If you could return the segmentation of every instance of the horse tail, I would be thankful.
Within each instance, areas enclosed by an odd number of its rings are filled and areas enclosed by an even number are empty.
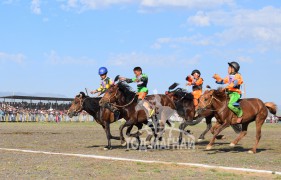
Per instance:
[[[271,102],[267,102],[266,104],[265,102],[265,105],[268,109],[271,114],[276,115],[277,111],[277,105],[276,104]]]

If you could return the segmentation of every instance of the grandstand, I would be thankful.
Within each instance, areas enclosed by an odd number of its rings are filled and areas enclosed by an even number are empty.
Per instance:
[[[68,110],[73,100],[72,98],[50,97],[26,96],[12,95],[14,96],[4,96],[0,97],[0,122],[13,122],[46,121],[52,122],[53,121],[59,122],[62,121],[71,121],[67,114],[67,110]],[[85,122],[85,113],[82,113],[83,119]],[[79,118],[76,118],[75,121],[78,121]]]
[[[73,100],[73,98],[50,97],[46,97],[28,96],[24,96],[15,95],[11,96],[6,96],[0,97],[0,100],[2,100],[2,104],[6,104],[16,108],[22,108],[27,109],[25,108],[34,109],[43,109],[47,110],[48,109],[65,110],[69,108],[70,104]]]

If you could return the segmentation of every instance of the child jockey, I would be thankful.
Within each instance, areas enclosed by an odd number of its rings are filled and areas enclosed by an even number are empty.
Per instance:
[[[234,112],[237,116],[238,117],[237,122],[237,123],[241,123],[242,121],[243,112],[241,108],[235,107],[234,104],[240,100],[242,92],[241,93],[240,87],[243,83],[243,79],[241,75],[240,73],[239,75],[240,65],[236,62],[231,62],[227,64],[229,65],[228,69],[228,73],[229,75],[224,79],[222,79],[219,75],[215,74],[213,77],[216,81],[217,84],[228,84],[228,86],[226,88],[228,94],[230,98],[228,105],[228,108]]]
[[[194,97],[193,101],[194,103],[195,108],[197,108],[197,107],[199,103],[199,99],[202,94],[202,89],[203,81],[204,81],[201,77],[201,72],[198,70],[193,70],[191,74],[192,75],[187,76],[186,80],[188,81],[187,84],[188,86],[192,86],[193,93],[192,91],[192,93]]]
[[[92,94],[96,94],[97,92],[99,97],[102,94],[114,84],[112,80],[107,76],[108,71],[106,67],[100,67],[98,73],[100,75],[101,79],[100,87],[97,89],[90,92]],[[111,103],[106,103],[104,106],[104,108],[106,108],[110,110],[110,111],[114,113],[114,116],[115,120],[118,120],[120,113],[118,109],[110,104]]]
[[[154,109],[151,108],[149,103],[146,101],[144,101],[144,100],[148,93],[148,89],[147,87],[148,81],[148,77],[147,75],[142,73],[142,68],[140,67],[135,67],[133,70],[136,77],[132,78],[133,79],[124,78],[120,78],[120,80],[124,80],[128,83],[136,82],[137,84],[137,90],[138,100],[138,104],[142,104],[143,107],[147,110],[149,118],[151,118],[154,114]]]

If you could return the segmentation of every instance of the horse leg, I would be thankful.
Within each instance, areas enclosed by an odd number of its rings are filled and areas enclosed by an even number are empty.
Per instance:
[[[236,146],[241,139],[246,136],[249,123],[245,123],[245,125],[243,122],[242,126],[242,130],[239,135],[230,145],[232,147]]]
[[[123,131],[124,128],[129,126],[129,127],[134,125],[133,121],[129,120],[130,121],[126,121],[126,123],[122,124],[119,129],[120,133],[120,137],[121,143],[122,146],[126,146],[127,145],[127,141],[126,143],[124,136]]]
[[[198,142],[202,142],[205,138],[205,136],[209,131],[212,127],[212,120],[211,122],[212,118],[213,117],[206,117],[206,121],[207,127],[205,130],[200,136],[198,140]]]
[[[226,122],[220,126],[216,129],[213,137],[210,142],[207,146],[206,148],[207,150],[211,150],[214,143],[216,139],[216,138],[221,132],[222,131],[227,127],[230,125],[228,124],[230,123]]]
[[[149,142],[149,145],[153,136],[154,133],[155,135],[154,131],[155,133],[155,129],[153,124],[149,123],[148,125],[150,129],[151,127],[152,132],[150,135],[149,133],[146,139],[146,144],[148,144]]]
[[[261,128],[266,118],[267,117],[257,117],[256,120],[256,140],[255,144],[252,149],[253,150],[249,150],[249,154],[250,153],[252,154],[257,152],[256,151],[258,145],[261,138]]]
[[[109,122],[105,122],[105,126],[104,129],[105,127],[106,137],[107,135],[108,146],[105,147],[104,150],[108,150],[112,149],[111,144],[111,138],[110,127],[110,123]]]
[[[216,130],[219,129],[217,128],[221,126],[222,125],[217,122],[216,123],[212,128],[211,126],[211,132],[214,136]],[[225,139],[225,136],[223,135],[219,135],[217,136],[216,137],[217,140]]]
[[[182,141],[183,132],[184,130],[188,125],[186,120],[183,120],[185,121],[181,123],[179,127],[180,132],[179,139],[179,145],[181,145]]]
[[[131,135],[131,131],[133,127],[133,125],[129,127],[128,128],[126,132],[126,135],[130,137],[135,137],[136,138],[140,136],[141,136],[142,132],[140,130],[142,129],[143,125],[144,124],[140,123],[136,125],[138,129],[138,131],[136,133],[132,134]]]

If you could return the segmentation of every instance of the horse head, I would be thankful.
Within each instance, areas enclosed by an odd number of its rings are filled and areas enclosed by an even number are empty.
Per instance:
[[[119,89],[118,86],[118,84],[116,84],[112,85],[107,91],[106,90],[103,96],[99,102],[100,107],[101,106],[103,106],[107,103],[115,103],[117,101]]]
[[[102,106],[106,104],[107,103],[127,103],[125,102],[130,101],[135,97],[135,93],[132,89],[127,83],[123,81],[119,81],[118,83],[112,86],[106,91],[104,95],[100,101],[100,106]]]
[[[83,109],[83,102],[86,97],[87,97],[84,92],[81,92],[77,95],[76,95],[68,111],[67,110],[67,114],[71,119],[74,116],[78,116],[78,115]]]
[[[227,96],[226,97],[225,89],[221,88],[216,89],[218,90],[212,89],[208,86],[206,87],[208,88],[199,99],[199,103],[197,108],[197,112],[201,112],[206,110],[209,109],[213,109],[213,104],[216,102],[221,102],[225,100],[226,100]]]

